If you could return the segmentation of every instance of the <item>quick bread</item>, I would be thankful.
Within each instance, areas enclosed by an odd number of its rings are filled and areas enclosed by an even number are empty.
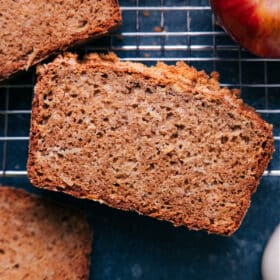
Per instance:
[[[37,70],[38,76],[33,104],[28,165],[28,175],[34,186],[100,202],[119,209],[129,210],[170,222],[177,226],[183,225],[195,230],[202,229],[212,233],[230,235],[238,228],[250,204],[250,199],[257,186],[274,150],[272,126],[268,124],[251,108],[244,104],[238,95],[238,91],[220,87],[217,73],[213,73],[210,77],[203,71],[199,71],[179,61],[176,66],[170,66],[160,63],[154,67],[147,67],[141,64],[129,62],[122,62],[113,54],[105,55],[91,54],[79,62],[76,55],[67,53],[46,65],[39,66]]]
[[[117,27],[121,22],[121,18],[120,11],[117,0],[100,0],[82,1],[60,0],[49,1],[45,0],[23,0],[19,1],[7,0],[0,0],[0,69],[0,80],[7,78],[12,74],[20,70],[26,70],[31,66],[44,59],[54,52],[60,51],[65,49],[71,45],[89,38],[100,36]]]
[[[39,197],[30,194],[21,189],[0,186],[0,276],[1,280],[26,279],[30,280],[47,279],[63,280],[76,279],[88,279],[89,275],[89,257],[91,249],[92,235],[92,231],[84,215],[73,209],[63,207]]]

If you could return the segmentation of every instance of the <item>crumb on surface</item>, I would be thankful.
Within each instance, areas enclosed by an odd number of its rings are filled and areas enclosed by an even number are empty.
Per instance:
[[[144,17],[149,17],[150,16],[150,12],[148,11],[144,11],[143,14]]]
[[[155,26],[154,28],[154,32],[161,32],[165,29],[163,27],[159,26]]]

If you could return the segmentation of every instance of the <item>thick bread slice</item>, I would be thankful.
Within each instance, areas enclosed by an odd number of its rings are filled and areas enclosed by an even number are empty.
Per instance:
[[[92,235],[92,231],[83,214],[79,213],[73,209],[67,209],[30,194],[22,190],[9,187],[0,186],[0,280],[26,279],[30,280],[47,279],[65,280],[76,279],[88,279],[89,273],[89,256],[91,249]]]
[[[120,11],[117,0],[95,0],[87,1],[55,0],[51,1],[43,0],[23,0],[19,1],[9,0],[0,0],[0,69],[0,80],[8,77],[17,71],[26,69],[44,59],[54,52],[65,49],[70,45],[84,40],[90,37],[96,37],[104,34],[116,27],[121,23],[121,18]]]
[[[238,228],[249,206],[251,194],[254,192],[274,150],[273,143],[272,127],[263,121],[254,110],[243,104],[236,91],[220,88],[217,78],[217,73],[213,73],[211,78],[202,71],[199,72],[181,62],[174,66],[162,64],[149,68],[141,64],[120,61],[112,54],[106,56],[90,55],[79,63],[75,55],[66,54],[57,58],[54,62],[38,67],[38,80],[35,90],[32,113],[32,122],[28,168],[29,177],[34,185],[39,187],[63,192],[82,198],[92,199],[120,209],[131,210],[160,219],[167,220],[178,226],[185,225],[191,229],[204,229],[212,233],[230,235]]]

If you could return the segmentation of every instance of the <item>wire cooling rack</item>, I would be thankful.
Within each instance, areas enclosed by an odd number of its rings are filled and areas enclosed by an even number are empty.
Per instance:
[[[148,65],[154,64],[158,61],[163,61],[169,64],[173,64],[180,60],[190,64],[209,73],[214,70],[219,72],[222,85],[241,89],[241,95],[245,102],[256,108],[257,112],[270,123],[274,125],[275,154],[264,176],[280,176],[280,60],[257,58],[244,51],[223,32],[216,24],[208,2],[204,0],[190,0],[186,1],[160,0],[145,1],[133,0],[120,0],[123,18],[123,26],[115,33],[88,44],[83,47],[84,52],[113,50],[122,59],[142,62]],[[0,177],[17,176],[26,176],[26,164],[28,153],[28,148],[31,106],[35,76],[35,70],[31,69],[28,73],[22,73],[17,77],[0,84]]]

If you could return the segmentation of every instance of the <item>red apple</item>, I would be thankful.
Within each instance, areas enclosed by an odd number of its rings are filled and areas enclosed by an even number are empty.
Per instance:
[[[256,55],[263,57],[280,58],[280,0],[210,0],[214,12],[220,25],[243,47]]]

